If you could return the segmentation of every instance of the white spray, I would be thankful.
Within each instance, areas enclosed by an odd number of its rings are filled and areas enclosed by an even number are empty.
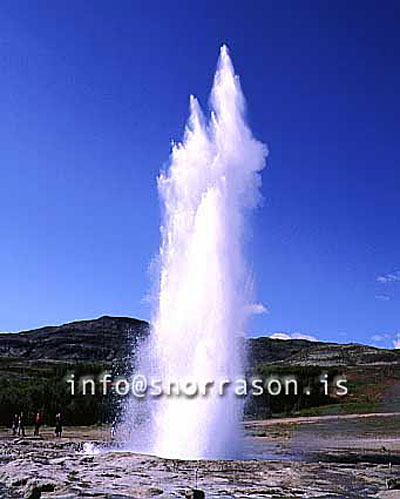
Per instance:
[[[151,423],[146,430],[152,434],[150,451],[160,456],[187,459],[236,457],[240,451],[240,433],[241,403],[229,388],[223,398],[216,393],[216,388],[222,379],[234,381],[243,375],[242,359],[239,351],[239,339],[249,312],[249,280],[243,256],[243,238],[249,208],[254,208],[259,201],[260,171],[265,165],[266,147],[253,138],[245,119],[245,101],[226,46],[222,46],[210,100],[212,111],[208,124],[195,97],[190,97],[190,115],[182,143],[174,145],[168,170],[159,177],[158,186],[163,208],[162,242],[160,252],[161,273],[159,294],[150,343],[146,349],[151,358],[145,363],[152,366],[150,371],[168,382],[172,380],[192,380],[196,383],[216,382],[208,396],[197,395],[193,397],[163,396],[153,403]]]

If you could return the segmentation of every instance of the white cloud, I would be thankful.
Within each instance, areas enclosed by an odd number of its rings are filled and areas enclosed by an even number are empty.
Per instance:
[[[285,333],[274,333],[270,335],[269,338],[274,339],[289,340],[293,338],[289,335]]]
[[[247,305],[246,310],[250,315],[254,315],[269,314],[269,310],[266,306],[261,303],[255,303]]]
[[[400,271],[396,270],[389,273],[378,276],[376,280],[378,282],[383,284],[396,282],[400,282]]]
[[[378,294],[374,296],[376,297],[375,298],[380,301],[390,301],[391,299],[392,298],[388,295],[382,294]]]
[[[380,275],[382,276],[378,276],[376,279],[377,282],[382,283],[386,283],[388,282],[386,276]]]
[[[386,341],[390,340],[391,335],[390,335],[386,333],[381,333],[383,334],[376,334],[371,337],[371,341],[378,343],[386,342]]]
[[[396,349],[400,349],[400,333],[397,333],[397,334],[394,340],[393,341],[393,347]]]
[[[282,332],[278,332],[270,335],[269,338],[274,339],[288,340],[297,339],[301,339],[311,341],[319,341],[316,337],[298,332],[296,333],[289,334],[289,333]]]

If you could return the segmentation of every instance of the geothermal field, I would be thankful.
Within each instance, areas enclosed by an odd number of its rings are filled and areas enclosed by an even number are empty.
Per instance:
[[[0,434],[0,498],[38,498],[71,499],[77,497],[119,499],[129,499],[150,497],[169,498],[354,498],[399,498],[400,480],[400,413],[359,416],[288,419],[251,422],[245,425],[244,447],[247,458],[243,460],[195,460],[167,459],[115,450],[109,436],[109,429],[77,427],[68,429],[61,441],[55,439],[50,429],[44,429],[42,438],[13,439],[4,428]]]

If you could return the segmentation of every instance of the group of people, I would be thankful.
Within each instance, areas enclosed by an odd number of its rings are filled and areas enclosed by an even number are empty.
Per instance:
[[[14,436],[26,436],[25,429],[25,422],[24,413],[20,412],[19,414],[15,414],[13,419],[12,426],[12,431]],[[55,417],[55,433],[56,437],[61,438],[62,434],[62,424],[61,413],[57,413]],[[40,428],[42,424],[42,416],[40,412],[36,412],[34,420],[34,436],[39,436]]]

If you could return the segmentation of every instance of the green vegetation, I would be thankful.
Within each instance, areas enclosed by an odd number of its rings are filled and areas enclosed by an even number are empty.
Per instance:
[[[246,418],[259,418],[297,416],[316,416],[320,415],[362,413],[400,410],[400,365],[394,363],[390,365],[370,365],[330,367],[271,364],[261,362],[250,368],[247,374],[248,378],[261,378],[265,381],[278,378],[282,384],[282,392],[278,395],[271,395],[264,387],[264,394],[258,397],[250,396],[246,399],[245,412]],[[103,372],[110,372],[113,377],[120,375],[128,376],[130,363],[127,358],[114,362],[89,361],[25,360],[15,357],[0,357],[0,425],[10,426],[14,414],[23,411],[26,417],[26,425],[32,424],[37,411],[42,412],[44,424],[53,425],[56,412],[62,412],[64,424],[71,425],[85,425],[111,423],[117,417],[124,400],[117,397],[110,389],[106,396],[102,396],[102,386],[97,382],[95,394],[83,396],[77,383],[76,395],[71,395],[71,388],[66,379],[73,372],[77,381],[82,377],[90,377],[97,380]],[[337,396],[334,383],[335,377],[343,375],[347,378],[348,396]],[[286,394],[284,380],[290,378],[297,379],[297,395],[293,389],[293,385],[288,385],[289,390]],[[327,395],[321,377],[325,372],[328,376],[329,390]]]
[[[40,362],[36,361],[28,362],[13,358],[1,358],[0,363],[0,425],[11,425],[13,415],[23,410],[27,424],[33,424],[35,413],[39,411],[43,416],[43,423],[50,425],[54,424],[55,413],[62,412],[64,423],[72,425],[86,425],[112,421],[115,416],[115,405],[110,395],[103,397],[100,389],[94,396],[90,395],[84,396],[77,390],[76,394],[72,396],[70,385],[66,382],[66,378],[72,371],[77,379],[81,376],[88,376],[96,378],[103,372],[111,368],[110,364],[99,362]]]
[[[251,397],[248,402],[246,407],[246,411],[250,417],[264,418],[274,416],[274,417],[296,415],[307,410],[312,410],[317,407],[330,405],[335,406],[339,401],[335,393],[333,380],[342,373],[336,368],[329,368],[325,369],[315,366],[282,366],[260,363],[255,366],[249,374],[251,377],[264,379],[264,387],[268,380],[279,380],[283,390],[277,395],[271,394],[271,390],[264,389],[264,394],[258,397]],[[321,382],[321,376],[327,374],[328,386],[328,394],[326,394],[326,389],[325,384]],[[290,380],[295,380],[296,386]]]

